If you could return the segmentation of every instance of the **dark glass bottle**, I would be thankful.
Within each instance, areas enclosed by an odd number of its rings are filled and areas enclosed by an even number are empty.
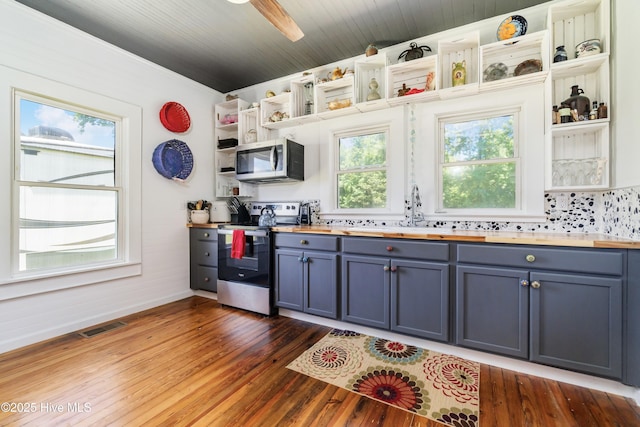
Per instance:
[[[598,118],[600,119],[604,119],[608,118],[608,110],[607,105],[603,102],[601,102],[599,107],[598,108]]]

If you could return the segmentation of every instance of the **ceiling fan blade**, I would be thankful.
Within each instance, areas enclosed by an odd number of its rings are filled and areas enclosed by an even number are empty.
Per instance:
[[[284,35],[290,40],[294,42],[302,38],[304,34],[298,26],[282,6],[275,0],[250,0],[251,4],[270,22]]]

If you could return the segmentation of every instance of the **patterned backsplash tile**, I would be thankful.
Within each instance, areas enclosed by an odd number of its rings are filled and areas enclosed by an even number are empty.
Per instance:
[[[553,232],[601,233],[640,241],[640,187],[611,190],[604,192],[581,192],[551,193],[545,194],[545,211],[547,218],[545,222],[536,223],[526,222],[453,221],[430,221],[420,222],[421,226],[459,229],[463,230]],[[368,219],[342,220],[321,220],[318,214],[320,210],[320,201],[311,201],[314,213],[313,218],[315,224],[320,224],[350,226],[394,226],[406,224],[411,215],[410,201],[405,201],[405,221],[379,221]]]

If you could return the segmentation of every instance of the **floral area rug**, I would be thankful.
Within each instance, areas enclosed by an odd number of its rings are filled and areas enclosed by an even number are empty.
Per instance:
[[[327,335],[286,367],[290,369],[320,380],[445,424],[454,426],[475,427],[479,426],[479,385],[480,367],[479,363],[401,343],[344,330],[334,329]]]

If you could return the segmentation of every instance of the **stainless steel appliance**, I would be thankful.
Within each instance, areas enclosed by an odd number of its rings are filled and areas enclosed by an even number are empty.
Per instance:
[[[269,228],[243,225],[223,225],[218,227],[218,281],[217,286],[218,302],[221,304],[241,308],[268,315],[274,314],[273,293],[271,275],[271,245],[270,232]],[[243,248],[243,254],[241,258],[233,257],[232,252],[234,248],[234,230],[242,230],[244,235]]]
[[[304,146],[286,138],[241,145],[236,148],[236,178],[241,181],[254,182],[263,182],[304,180]]]
[[[217,287],[218,303],[225,305],[244,309],[267,315],[275,314],[274,294],[272,273],[273,265],[272,258],[273,250],[271,242],[271,231],[269,227],[261,227],[257,225],[261,212],[266,208],[274,212],[276,224],[297,224],[299,215],[300,202],[253,202],[249,209],[252,225],[242,224],[226,224],[218,226],[218,278]],[[238,258],[236,252],[238,240],[234,246],[234,230],[242,230],[244,237],[241,242],[243,255]]]

